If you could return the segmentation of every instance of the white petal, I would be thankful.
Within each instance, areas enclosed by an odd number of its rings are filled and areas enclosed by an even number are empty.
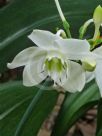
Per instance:
[[[92,51],[94,52],[94,53],[102,55],[102,46],[100,47],[99,47]]]
[[[45,59],[47,55],[47,52],[44,50],[38,50],[35,52],[34,53],[30,59],[30,62],[37,62],[42,59],[44,58]],[[39,48],[38,47],[38,49],[39,49]]]
[[[96,61],[98,61],[102,60],[102,46],[100,47],[99,47],[94,50],[93,49],[94,56],[92,57],[94,57]]]
[[[23,73],[23,85],[26,86],[33,86],[33,84],[35,84],[33,80],[32,79],[31,73],[30,72],[30,68],[28,64],[27,66],[25,66]]]
[[[66,63],[68,68],[64,69],[63,70],[60,74],[58,80],[56,81],[58,85],[63,86],[65,83],[67,79],[68,75],[69,73],[70,75],[69,71],[70,63],[72,61],[68,60],[67,59],[67,63]]]
[[[31,61],[33,60],[34,61],[38,61],[41,57],[46,56],[47,52],[43,50],[39,49],[41,48],[35,47],[32,47],[28,48],[22,51],[18,54],[16,56],[12,62],[13,63],[8,63],[7,67],[8,65],[8,68],[12,69],[18,67],[26,65]]]
[[[94,73],[95,72],[87,72],[85,73],[86,77],[86,83],[87,83],[94,79],[95,78]]]
[[[44,60],[43,59],[39,59],[41,60],[34,62],[30,62],[25,68],[23,74],[23,84],[26,86],[34,86],[40,83],[46,78],[47,74],[44,72],[43,71],[43,64]]]
[[[67,74],[65,70],[63,70],[63,71],[58,77],[56,81],[56,82],[58,85],[63,87],[63,86],[65,83],[67,79]]]
[[[67,56],[67,58],[74,60],[78,60],[83,58],[87,56],[89,56],[93,53],[90,52],[90,47],[89,43],[85,40],[70,39],[58,39],[60,40],[56,40],[54,44],[56,45],[54,46],[58,45],[61,47],[59,48],[61,51],[62,52]]]
[[[44,50],[57,49],[55,48],[59,49],[53,45],[53,43],[55,40],[60,38],[61,37],[48,31],[40,30],[33,30],[33,32],[28,36],[35,44],[41,48],[46,49]]]
[[[64,52],[75,52],[75,51],[79,53],[82,52],[84,52],[85,50],[85,52],[90,50],[90,46],[88,42],[86,41],[88,40],[84,40],[72,39],[59,39],[55,41],[60,45]]]
[[[97,64],[95,71],[96,82],[97,82],[101,95],[102,97],[102,61],[99,61]]]
[[[56,81],[56,84],[59,78],[59,73],[56,71],[50,71],[50,75],[48,76],[52,77],[50,78],[54,80],[55,83]]]
[[[7,64],[8,68],[12,69],[18,67],[26,65],[29,61],[32,56],[32,54],[36,53],[34,52],[38,52],[41,50],[37,47],[31,47],[27,48],[22,51],[16,55],[12,62]]]
[[[85,74],[84,70],[83,70],[81,65],[75,62],[71,61],[70,64],[69,71],[70,75],[68,75],[68,78],[64,85],[63,84],[64,89],[68,91],[73,93],[77,91],[82,91],[83,88],[85,84]]]

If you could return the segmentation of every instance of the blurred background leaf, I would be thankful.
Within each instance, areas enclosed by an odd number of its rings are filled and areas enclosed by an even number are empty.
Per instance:
[[[19,81],[17,82],[10,82],[0,85],[0,136],[14,136],[15,131],[23,115],[31,101],[36,95],[39,89],[40,88],[34,87],[30,87],[28,88],[23,86],[22,84],[23,83]],[[36,136],[43,122],[47,117],[52,110],[56,103],[58,97],[58,93],[54,90],[48,91],[45,90],[45,94],[44,92],[40,97],[39,100],[36,105],[32,111],[31,115],[25,124],[21,135],[24,136]]]

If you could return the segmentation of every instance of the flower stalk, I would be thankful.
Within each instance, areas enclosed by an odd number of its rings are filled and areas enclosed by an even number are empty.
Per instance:
[[[93,41],[96,41],[98,39],[96,38],[100,36],[100,31],[99,30],[100,26],[95,26],[95,30],[93,38]]]
[[[83,39],[84,35],[86,32],[88,27],[93,21],[93,19],[89,19],[89,20],[85,22],[83,26],[82,25],[79,31],[79,39]]]
[[[65,17],[63,13],[60,5],[58,0],[55,0],[55,3],[59,13],[61,19],[63,23],[63,26],[67,34],[68,38],[69,38],[73,37],[71,35],[70,29],[69,31],[70,26]]]

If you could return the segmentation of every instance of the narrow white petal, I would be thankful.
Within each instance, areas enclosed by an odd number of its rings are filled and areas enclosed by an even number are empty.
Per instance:
[[[26,86],[34,86],[40,83],[45,79],[47,75],[43,70],[43,59],[40,60],[35,62],[30,62],[25,68],[23,74],[23,84]]]
[[[58,77],[56,81],[56,82],[58,85],[63,87],[63,86],[65,83],[67,79],[67,73],[64,69],[63,71]]]
[[[95,71],[96,82],[97,82],[101,95],[102,97],[102,61],[98,61]]]
[[[69,68],[63,69],[63,70],[60,74],[59,79],[58,77],[57,84],[59,84],[61,86],[63,86],[65,83],[69,74],[71,74],[69,72],[70,62],[72,61],[68,60],[67,61],[67,67]]]
[[[36,52],[38,52],[39,48],[37,47],[30,47],[28,48],[27,48],[22,51],[16,55],[12,62],[7,64],[8,68],[12,69],[18,67],[26,65],[29,61],[33,53],[34,54]]]
[[[59,39],[55,41],[60,45],[64,52],[76,52],[80,53],[81,52],[85,52],[90,50],[90,46],[88,42],[86,41],[88,40],[84,40],[72,39]]]
[[[32,78],[30,71],[30,68],[28,64],[27,66],[25,66],[23,73],[23,85],[26,86],[33,86],[35,83]]]
[[[46,50],[47,50],[53,49],[58,48],[54,46],[53,43],[55,40],[60,38],[61,37],[48,31],[40,30],[33,30],[33,32],[28,36],[29,38],[30,39],[38,46],[41,48],[45,49]]]
[[[56,71],[51,71],[50,74],[51,79],[55,80],[53,81],[56,82],[56,84],[59,78],[59,73]]]
[[[42,59],[43,57],[45,59],[47,55],[47,52],[44,50],[40,50],[39,47],[37,51],[33,53],[32,57],[30,58],[30,62],[36,62]]]
[[[94,72],[87,72],[85,73],[86,77],[86,83],[87,83],[94,79],[95,77]]]
[[[59,45],[60,47],[61,52],[63,52],[67,57],[68,58],[74,60],[78,60],[83,58],[87,56],[91,56],[92,53],[90,51],[90,47],[89,43],[85,40],[71,39],[58,39],[60,40],[56,40],[54,44],[56,45],[54,46]]]
[[[78,52],[74,53],[75,52],[71,53],[65,54],[66,57],[71,60],[81,60],[85,58],[91,58],[96,59],[96,55],[95,57],[94,54],[91,52],[86,52],[76,53]]]
[[[75,62],[71,61],[70,64],[69,70],[69,74],[67,80],[63,86],[65,90],[66,90],[73,93],[79,91],[79,92],[82,91],[83,88],[85,84],[85,74],[84,70],[83,70],[81,65]]]
[[[16,56],[12,62],[7,64],[8,68],[12,69],[18,67],[26,65],[31,61],[38,61],[41,57],[46,56],[46,54],[47,52],[43,50],[39,49],[41,48],[35,47],[31,47],[29,48],[28,48],[22,51],[18,54]]]

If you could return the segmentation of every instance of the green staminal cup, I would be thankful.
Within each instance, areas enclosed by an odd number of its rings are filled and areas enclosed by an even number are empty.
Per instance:
[[[54,57],[50,59],[48,57],[45,61],[45,65],[44,65],[46,70],[48,71],[50,77],[51,75],[51,73],[54,72],[58,74],[59,76],[60,78],[60,76],[64,69],[65,71],[67,69],[67,65],[65,61],[64,63],[60,58]]]
[[[82,62],[82,67],[87,71],[91,72],[95,70],[96,66],[96,61],[88,59],[84,59]]]

